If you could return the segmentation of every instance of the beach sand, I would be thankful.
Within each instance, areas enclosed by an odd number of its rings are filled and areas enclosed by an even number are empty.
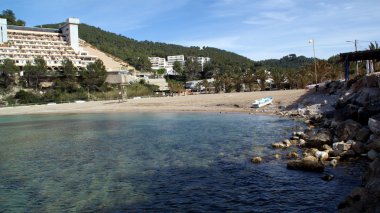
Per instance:
[[[42,114],[80,113],[99,113],[122,112],[203,112],[236,112],[259,113],[274,113],[279,106],[286,106],[296,102],[302,95],[306,94],[307,90],[279,90],[275,91],[248,92],[234,93],[208,94],[166,97],[158,97],[135,99],[129,99],[125,102],[119,102],[118,100],[102,101],[93,101],[81,103],[72,103],[41,105],[37,105],[0,108],[0,115]],[[250,108],[252,102],[256,99],[262,98],[269,96],[273,96],[273,104],[263,109],[254,109]]]

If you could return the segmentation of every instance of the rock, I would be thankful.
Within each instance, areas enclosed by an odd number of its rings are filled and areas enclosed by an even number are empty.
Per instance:
[[[262,158],[260,157],[253,157],[251,160],[252,163],[256,163],[257,164],[262,162]]]
[[[302,159],[304,160],[313,161],[314,162],[318,162],[318,159],[316,157],[312,156],[307,156]]]
[[[348,104],[343,108],[342,112],[342,116],[346,119],[349,119],[358,120],[358,112],[360,107],[356,105],[352,104]]]
[[[333,150],[344,151],[346,151],[350,149],[351,148],[351,144],[342,142],[335,142],[337,143],[333,143]]]
[[[306,145],[306,141],[304,139],[300,139],[299,142],[299,146],[304,147]]]
[[[277,153],[274,155],[275,159],[280,159],[281,157],[281,155]]]
[[[378,115],[373,116],[370,118],[369,118],[368,122],[368,126],[370,130],[374,133],[378,135],[380,135],[380,114],[376,114]]]
[[[364,144],[362,142],[356,141],[358,142],[354,142],[351,147],[352,147],[352,149],[356,152],[354,153],[360,154],[365,153],[365,151]]]
[[[335,167],[336,167],[336,166],[338,162],[338,160],[336,159],[332,159],[329,164],[330,166]]]
[[[286,147],[282,142],[278,142],[276,143],[272,143],[272,147],[278,149],[282,148],[286,148]]]
[[[365,87],[370,88],[375,88],[379,87],[379,80],[378,76],[374,75],[366,75],[368,76],[364,76],[364,79]]]
[[[325,144],[322,146],[322,150],[330,151],[333,150],[329,145]]]
[[[301,139],[297,136],[293,136],[292,135],[291,140],[298,140]]]
[[[356,140],[361,142],[365,142],[369,139],[370,133],[370,129],[366,126],[364,127],[362,127],[357,133],[355,138]]]
[[[334,177],[335,176],[331,174],[327,174],[321,177],[321,179],[325,181],[331,181]]]
[[[325,144],[332,144],[332,136],[331,132],[327,129],[320,129],[316,134],[311,136],[308,141],[307,140],[306,146],[311,147],[317,147],[317,148],[321,147]]]
[[[380,135],[378,135],[372,134],[367,142],[366,146],[364,147],[368,150],[374,149],[375,151],[380,152]]]
[[[327,160],[329,156],[327,152],[319,151],[318,150],[315,154],[315,156],[318,160],[322,161],[326,161]]]
[[[342,154],[341,152],[339,156],[343,158],[341,159],[346,159],[351,158],[356,156],[356,153],[352,150],[346,150],[348,151],[343,151]]]
[[[297,152],[293,151],[287,154],[288,159],[289,158],[297,159],[299,156]]]
[[[317,172],[322,172],[324,171],[324,167],[321,163],[314,161],[303,159],[301,160],[292,160],[287,163],[287,169],[298,170],[308,171]]]
[[[281,142],[287,147],[289,147],[293,144],[289,141],[291,140],[286,139]]]
[[[361,124],[353,120],[349,119],[345,121],[340,123],[337,127],[335,132],[337,136],[339,141],[346,141],[355,137],[357,132],[362,128]]]
[[[357,112],[357,121],[362,124],[365,125],[369,124],[368,123],[368,119],[370,118],[371,114],[367,108],[365,107],[360,107]]]
[[[314,156],[317,154],[315,153],[319,151],[319,150],[315,148],[308,148],[310,149],[305,149],[303,153],[303,155],[304,157],[309,156]]]
[[[378,151],[377,153],[375,150],[370,150],[367,155],[369,159],[374,160],[379,157]]]

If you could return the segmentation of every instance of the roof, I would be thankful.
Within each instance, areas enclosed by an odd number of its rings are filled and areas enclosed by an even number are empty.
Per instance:
[[[368,60],[372,60],[376,59],[380,60],[380,49],[375,49],[377,50],[371,50],[361,51],[342,53],[340,55],[340,60],[343,61],[347,61],[345,60],[352,61]]]

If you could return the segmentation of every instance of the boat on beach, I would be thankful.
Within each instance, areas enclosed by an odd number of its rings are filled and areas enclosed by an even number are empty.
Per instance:
[[[259,108],[267,105],[272,103],[272,99],[273,100],[271,96],[263,98],[260,99],[257,99],[253,102],[251,107],[254,108]]]

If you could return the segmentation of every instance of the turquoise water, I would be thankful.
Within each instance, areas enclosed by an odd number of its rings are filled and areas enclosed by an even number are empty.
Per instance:
[[[239,114],[177,113],[116,113],[110,114],[11,116],[0,117],[0,212],[179,212],[187,211],[204,212],[239,211],[281,211],[334,212],[337,205],[352,188],[360,184],[359,168],[342,165],[331,171],[336,177],[335,181],[325,182],[320,179],[320,174],[286,170],[285,162],[272,159],[273,151],[269,144],[284,138],[292,129],[303,126],[296,122],[271,116],[255,116]],[[265,163],[254,165],[250,163],[251,156],[264,156]]]

